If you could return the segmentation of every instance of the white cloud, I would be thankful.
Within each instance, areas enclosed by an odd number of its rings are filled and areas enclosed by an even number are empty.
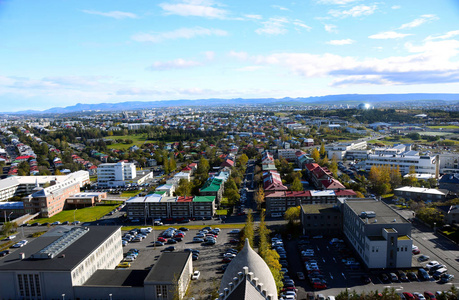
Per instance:
[[[295,20],[291,23],[294,25],[300,28],[305,29],[308,31],[310,31],[312,28],[304,23],[303,21],[299,20]]]
[[[249,19],[260,20],[262,19],[262,16],[261,15],[251,14],[247,14],[243,16],[247,18]]]
[[[396,10],[401,8],[401,6],[399,5],[394,5],[390,8]]]
[[[250,57],[249,56],[247,52],[240,52],[234,51],[230,51],[228,55],[231,57],[236,58],[240,60],[246,60]]]
[[[225,36],[228,34],[226,31],[218,29],[213,29],[198,27],[193,28],[181,28],[173,31],[156,34],[140,33],[133,35],[131,38],[136,41],[141,42],[149,42],[158,43],[164,41],[164,40],[179,39],[183,38],[188,39],[199,36]]]
[[[410,44],[406,45],[407,50],[413,54],[402,56],[395,56],[384,58],[370,58],[360,59],[356,57],[338,55],[327,53],[321,55],[305,53],[279,53],[266,56],[258,56],[250,57],[250,60],[259,65],[274,65],[287,68],[293,73],[307,78],[326,77],[332,78],[331,85],[336,86],[348,84],[403,84],[407,85],[414,84],[430,84],[459,82],[459,41],[455,40],[446,40],[444,41],[431,41],[415,46]]]
[[[327,32],[332,33],[338,33],[337,26],[332,24],[324,24],[324,28]]]
[[[263,66],[248,66],[241,68],[237,69],[237,71],[244,72],[252,72],[257,71],[264,68]]]
[[[211,51],[206,51],[205,53],[204,51],[204,56],[205,56],[207,60],[211,61],[214,60],[215,56],[215,52]]]
[[[354,2],[359,1],[361,0],[318,0],[317,2],[320,4],[326,4],[341,5],[345,5]]]
[[[439,19],[434,15],[422,15],[421,17],[414,20],[408,23],[404,24],[399,27],[399,29],[409,29],[417,27],[425,23],[431,21]]]
[[[334,45],[346,45],[353,44],[355,41],[351,39],[343,39],[339,40],[332,40],[328,42],[327,43],[327,44]]]
[[[376,4],[371,6],[363,5],[359,5],[347,10],[330,10],[328,13],[334,17],[357,17],[370,15],[374,13],[377,8]]]
[[[171,61],[161,62],[155,62],[147,69],[152,70],[158,70],[162,71],[174,69],[185,69],[194,67],[202,65],[200,64],[202,63],[195,61],[189,61],[182,59],[179,58]]]
[[[290,22],[284,17],[273,17],[275,18],[271,18],[267,21],[263,22],[262,21],[263,27],[255,30],[256,33],[258,34],[279,35],[287,33],[289,31],[284,27]]]
[[[255,30],[256,34],[279,35],[288,33],[287,25],[293,25],[297,30],[306,29],[307,31],[311,30],[311,27],[307,25],[301,20],[297,19],[293,20],[289,20],[288,18],[284,17],[273,17],[265,21],[260,23],[264,26]]]
[[[221,19],[225,19],[228,13],[226,10],[219,8],[213,6],[218,6],[214,1],[210,0],[184,0],[173,3],[162,3],[158,5],[169,15],[191,16],[195,16],[208,18]]]
[[[456,31],[450,31],[443,35],[433,36],[429,36],[425,39],[428,40],[447,39],[448,39],[459,35],[459,30],[454,30]]]
[[[412,34],[406,34],[398,33],[394,31],[389,31],[387,32],[383,32],[369,36],[368,38],[373,39],[396,39],[403,38],[407,36],[409,36]]]
[[[115,11],[107,12],[102,12],[90,10],[82,10],[82,12],[89,14],[98,15],[106,17],[109,17],[117,19],[134,18],[138,18],[138,16],[136,14],[128,12]]]
[[[282,6],[276,5],[274,5],[270,6],[276,9],[278,9],[284,11],[289,11],[291,10],[287,8]]]

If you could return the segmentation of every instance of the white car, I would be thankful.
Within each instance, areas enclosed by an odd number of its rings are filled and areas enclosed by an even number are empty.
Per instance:
[[[193,273],[191,278],[192,280],[196,280],[199,279],[200,275],[200,271],[194,271],[194,273]]]
[[[8,236],[8,237],[4,239],[7,240],[12,240],[16,238],[16,236],[14,235],[10,235],[12,236]]]
[[[135,258],[134,256],[128,256],[124,258],[124,261],[127,262],[132,262],[136,259]]]
[[[21,248],[29,242],[27,240],[23,240],[13,245],[12,248]]]
[[[431,268],[435,266],[441,264],[437,261],[431,261],[427,263],[426,266],[426,267],[429,271],[430,269]]]

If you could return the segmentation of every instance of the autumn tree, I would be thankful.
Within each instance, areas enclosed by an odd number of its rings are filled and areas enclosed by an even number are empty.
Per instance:
[[[257,191],[254,196],[254,199],[257,204],[257,209],[260,209],[265,201],[265,197],[263,187],[261,186],[260,185]]]
[[[320,149],[320,151],[319,152],[321,157],[325,157],[326,153],[325,147],[323,143],[322,142]]]
[[[333,177],[337,178],[338,176],[338,160],[336,154],[333,154],[331,162],[328,167],[331,172],[332,172],[333,176]]]
[[[300,206],[295,206],[297,207],[289,207],[286,211],[284,215],[285,220],[286,220],[291,224],[292,224],[297,220],[299,220],[300,214]]]
[[[249,244],[254,247],[253,241],[254,243],[254,228],[253,215],[251,210],[250,209],[247,215],[247,216],[245,225],[242,231],[242,236],[240,245],[240,249],[242,249],[246,241],[247,238],[249,243]]]
[[[312,152],[311,156],[313,160],[317,163],[318,163],[320,159],[320,154],[319,152],[315,147],[312,151]]]
[[[390,180],[390,184],[393,189],[398,187],[401,185],[402,181],[402,177],[401,175],[399,166],[397,165],[396,167],[392,167],[390,170],[390,175],[389,173]]]

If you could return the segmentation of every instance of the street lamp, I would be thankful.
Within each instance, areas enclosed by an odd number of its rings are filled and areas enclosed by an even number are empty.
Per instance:
[[[74,223],[75,221],[75,214],[77,210],[77,207],[74,211]]]
[[[10,216],[14,213],[12,212],[10,212],[8,216],[8,222],[12,222],[10,220]]]
[[[112,294],[110,292],[109,297],[109,299],[112,300]]]
[[[62,296],[62,300],[65,300],[65,294],[63,292]]]

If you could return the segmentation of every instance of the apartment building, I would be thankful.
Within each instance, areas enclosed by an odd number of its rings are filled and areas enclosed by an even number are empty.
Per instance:
[[[136,173],[136,169],[134,163],[126,163],[122,161],[117,163],[108,163],[100,164],[97,169],[98,185],[102,187],[109,187],[124,186],[128,181],[133,179],[137,176]]]

